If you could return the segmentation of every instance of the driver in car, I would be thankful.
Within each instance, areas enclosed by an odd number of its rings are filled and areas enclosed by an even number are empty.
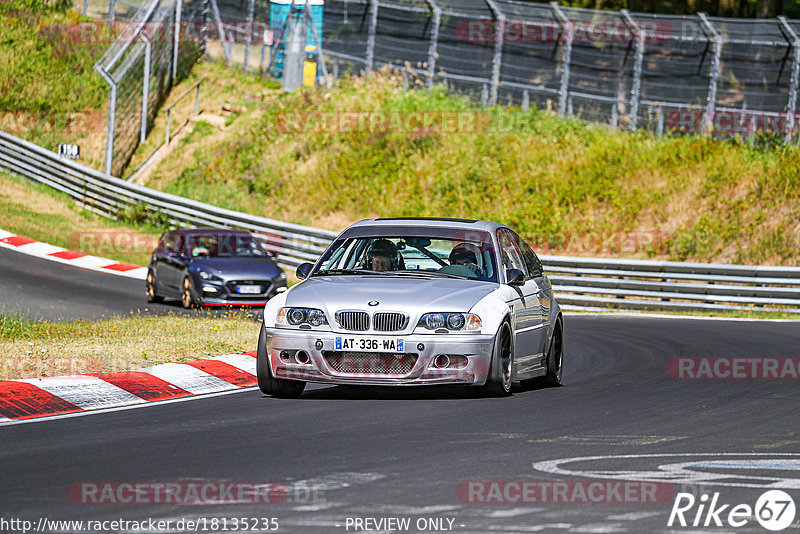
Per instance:
[[[372,270],[382,272],[384,271],[397,270],[399,265],[399,253],[396,245],[387,239],[381,238],[373,242],[367,252],[367,267]]]
[[[481,253],[477,246],[469,243],[460,243],[451,250],[448,258],[451,265],[464,265],[477,274],[479,274],[478,261],[478,255]]]

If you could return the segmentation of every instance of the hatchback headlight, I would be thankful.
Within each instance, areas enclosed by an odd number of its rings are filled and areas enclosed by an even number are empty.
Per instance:
[[[314,327],[328,324],[325,314],[322,310],[310,308],[285,308],[279,309],[276,319],[276,324],[298,326],[303,324],[307,324]]]
[[[206,280],[217,282],[219,282],[223,280],[219,277],[215,275],[205,271],[199,271],[198,273],[201,279]]]
[[[482,326],[482,322],[477,315],[469,313],[455,313],[440,312],[436,313],[426,313],[420,319],[417,326],[432,330],[445,329],[453,331],[473,331],[480,330]]]

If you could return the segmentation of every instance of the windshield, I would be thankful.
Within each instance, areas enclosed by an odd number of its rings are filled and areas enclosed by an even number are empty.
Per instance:
[[[190,253],[194,257],[267,257],[266,253],[259,243],[251,236],[246,234],[216,233],[207,233],[202,234],[192,234],[189,238],[189,247]]]
[[[378,273],[389,276],[399,276],[420,275],[470,279],[494,282],[498,281],[494,250],[488,232],[471,233],[468,240],[464,234],[444,236],[437,232],[432,235],[374,235],[338,239],[326,252],[313,275],[354,274],[362,272],[372,274]]]

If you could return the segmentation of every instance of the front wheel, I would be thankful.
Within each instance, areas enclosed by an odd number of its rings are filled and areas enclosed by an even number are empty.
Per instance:
[[[495,338],[491,363],[489,373],[484,389],[487,394],[493,396],[507,396],[511,394],[513,362],[513,344],[511,328],[508,322],[504,321],[498,330]]]
[[[183,307],[187,309],[197,306],[197,300],[194,296],[194,290],[191,278],[187,275],[183,281],[181,296],[181,302]]]
[[[296,398],[300,397],[304,390],[306,383],[301,381],[288,380],[275,378],[272,374],[266,351],[266,333],[262,324],[258,342],[257,355],[257,376],[259,388],[263,393],[274,397],[285,398]]]

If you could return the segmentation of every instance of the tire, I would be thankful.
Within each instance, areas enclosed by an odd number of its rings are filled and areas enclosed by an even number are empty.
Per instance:
[[[544,378],[544,384],[552,387],[561,385],[563,373],[563,330],[561,320],[558,320],[553,334],[548,352],[547,361],[547,373]]]
[[[198,306],[198,299],[194,295],[194,288],[190,276],[186,275],[184,278],[182,286],[181,297],[181,303],[184,308],[188,309],[193,308]]]
[[[264,394],[280,398],[296,398],[300,397],[307,383],[300,381],[281,379],[276,378],[272,375],[266,351],[266,335],[265,330],[262,324],[258,342],[257,357],[257,376],[259,388]]]
[[[561,385],[563,372],[562,368],[563,362],[563,333],[561,319],[557,320],[553,335],[551,339],[546,358],[546,375],[524,380],[522,382],[523,388],[555,387]]]
[[[157,284],[154,276],[152,271],[148,271],[146,281],[146,288],[145,288],[147,303],[159,303],[163,301],[162,297],[158,295],[157,290]]]
[[[483,390],[488,396],[502,397],[510,395],[513,378],[513,364],[514,360],[513,349],[513,336],[510,325],[506,320],[501,325],[495,337],[492,358],[489,375]]]

